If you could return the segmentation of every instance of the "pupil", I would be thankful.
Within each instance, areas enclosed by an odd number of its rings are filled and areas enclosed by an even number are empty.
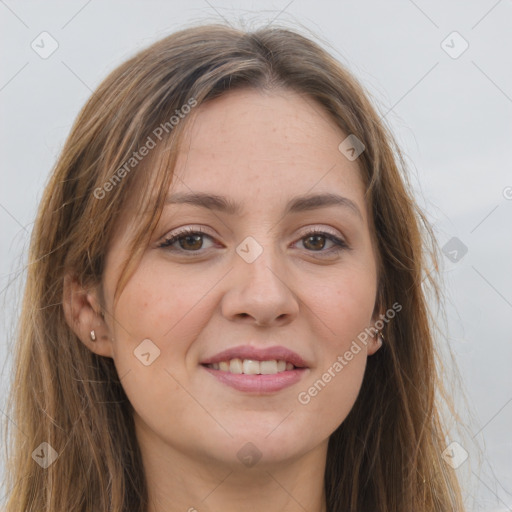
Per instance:
[[[324,237],[323,235],[314,235],[307,238],[306,241],[311,240],[315,240],[318,242],[320,239],[322,242],[319,246],[314,243],[313,244],[314,247],[315,245],[317,246],[312,248],[321,249],[325,246],[325,242]]]
[[[192,240],[193,245],[195,240],[196,245],[187,247],[189,248],[196,249],[200,249],[202,244],[201,235],[186,235],[180,242],[180,244],[183,249],[188,248],[183,246],[186,244],[190,241]]]

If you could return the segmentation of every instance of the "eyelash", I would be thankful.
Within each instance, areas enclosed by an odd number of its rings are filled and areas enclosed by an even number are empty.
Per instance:
[[[212,239],[214,239],[200,228],[187,228],[178,232],[166,239],[158,245],[159,248],[185,253],[193,253],[186,256],[189,257],[194,257],[201,254],[201,248],[197,251],[187,251],[180,248],[175,250],[171,246],[179,240],[191,235],[202,235]],[[337,254],[344,250],[350,250],[350,248],[345,241],[330,233],[319,229],[313,229],[302,236],[299,240],[305,239],[311,236],[319,235],[323,236],[335,244],[334,246],[327,250],[309,251],[308,252],[328,255]]]

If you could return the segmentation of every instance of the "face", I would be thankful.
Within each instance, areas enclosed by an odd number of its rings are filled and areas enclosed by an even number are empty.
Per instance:
[[[377,269],[363,187],[357,160],[351,162],[337,148],[348,135],[341,132],[318,105],[290,91],[245,91],[232,92],[198,108],[187,129],[166,206],[153,239],[138,267],[114,305],[113,297],[122,264],[128,256],[129,223],[122,226],[107,255],[103,288],[107,317],[109,340],[105,351],[113,358],[127,395],[134,408],[137,431],[144,439],[199,460],[239,464],[261,455],[260,464],[272,464],[326,448],[328,437],[346,418],[359,392],[368,356],[376,350],[375,340],[353,345],[359,334],[372,325],[377,287]]]

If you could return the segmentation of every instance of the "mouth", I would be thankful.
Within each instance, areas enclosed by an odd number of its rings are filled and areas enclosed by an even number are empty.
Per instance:
[[[201,366],[222,383],[240,391],[256,394],[266,394],[278,391],[294,384],[300,380],[309,368],[305,361],[297,354],[284,347],[274,347],[263,349],[259,349],[249,346],[242,346],[226,350],[209,359],[202,362]]]
[[[284,360],[265,360],[261,361],[250,359],[244,359],[234,358],[234,359],[203,365],[213,370],[217,370],[233,374],[256,375],[272,375],[296,369],[298,368],[291,363]]]

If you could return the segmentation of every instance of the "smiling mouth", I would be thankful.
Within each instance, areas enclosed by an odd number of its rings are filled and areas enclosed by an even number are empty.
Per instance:
[[[235,358],[229,360],[202,365],[207,368],[233,374],[260,375],[272,375],[289,371],[300,369],[291,363],[284,360],[265,360],[261,361],[252,359],[245,359]]]

